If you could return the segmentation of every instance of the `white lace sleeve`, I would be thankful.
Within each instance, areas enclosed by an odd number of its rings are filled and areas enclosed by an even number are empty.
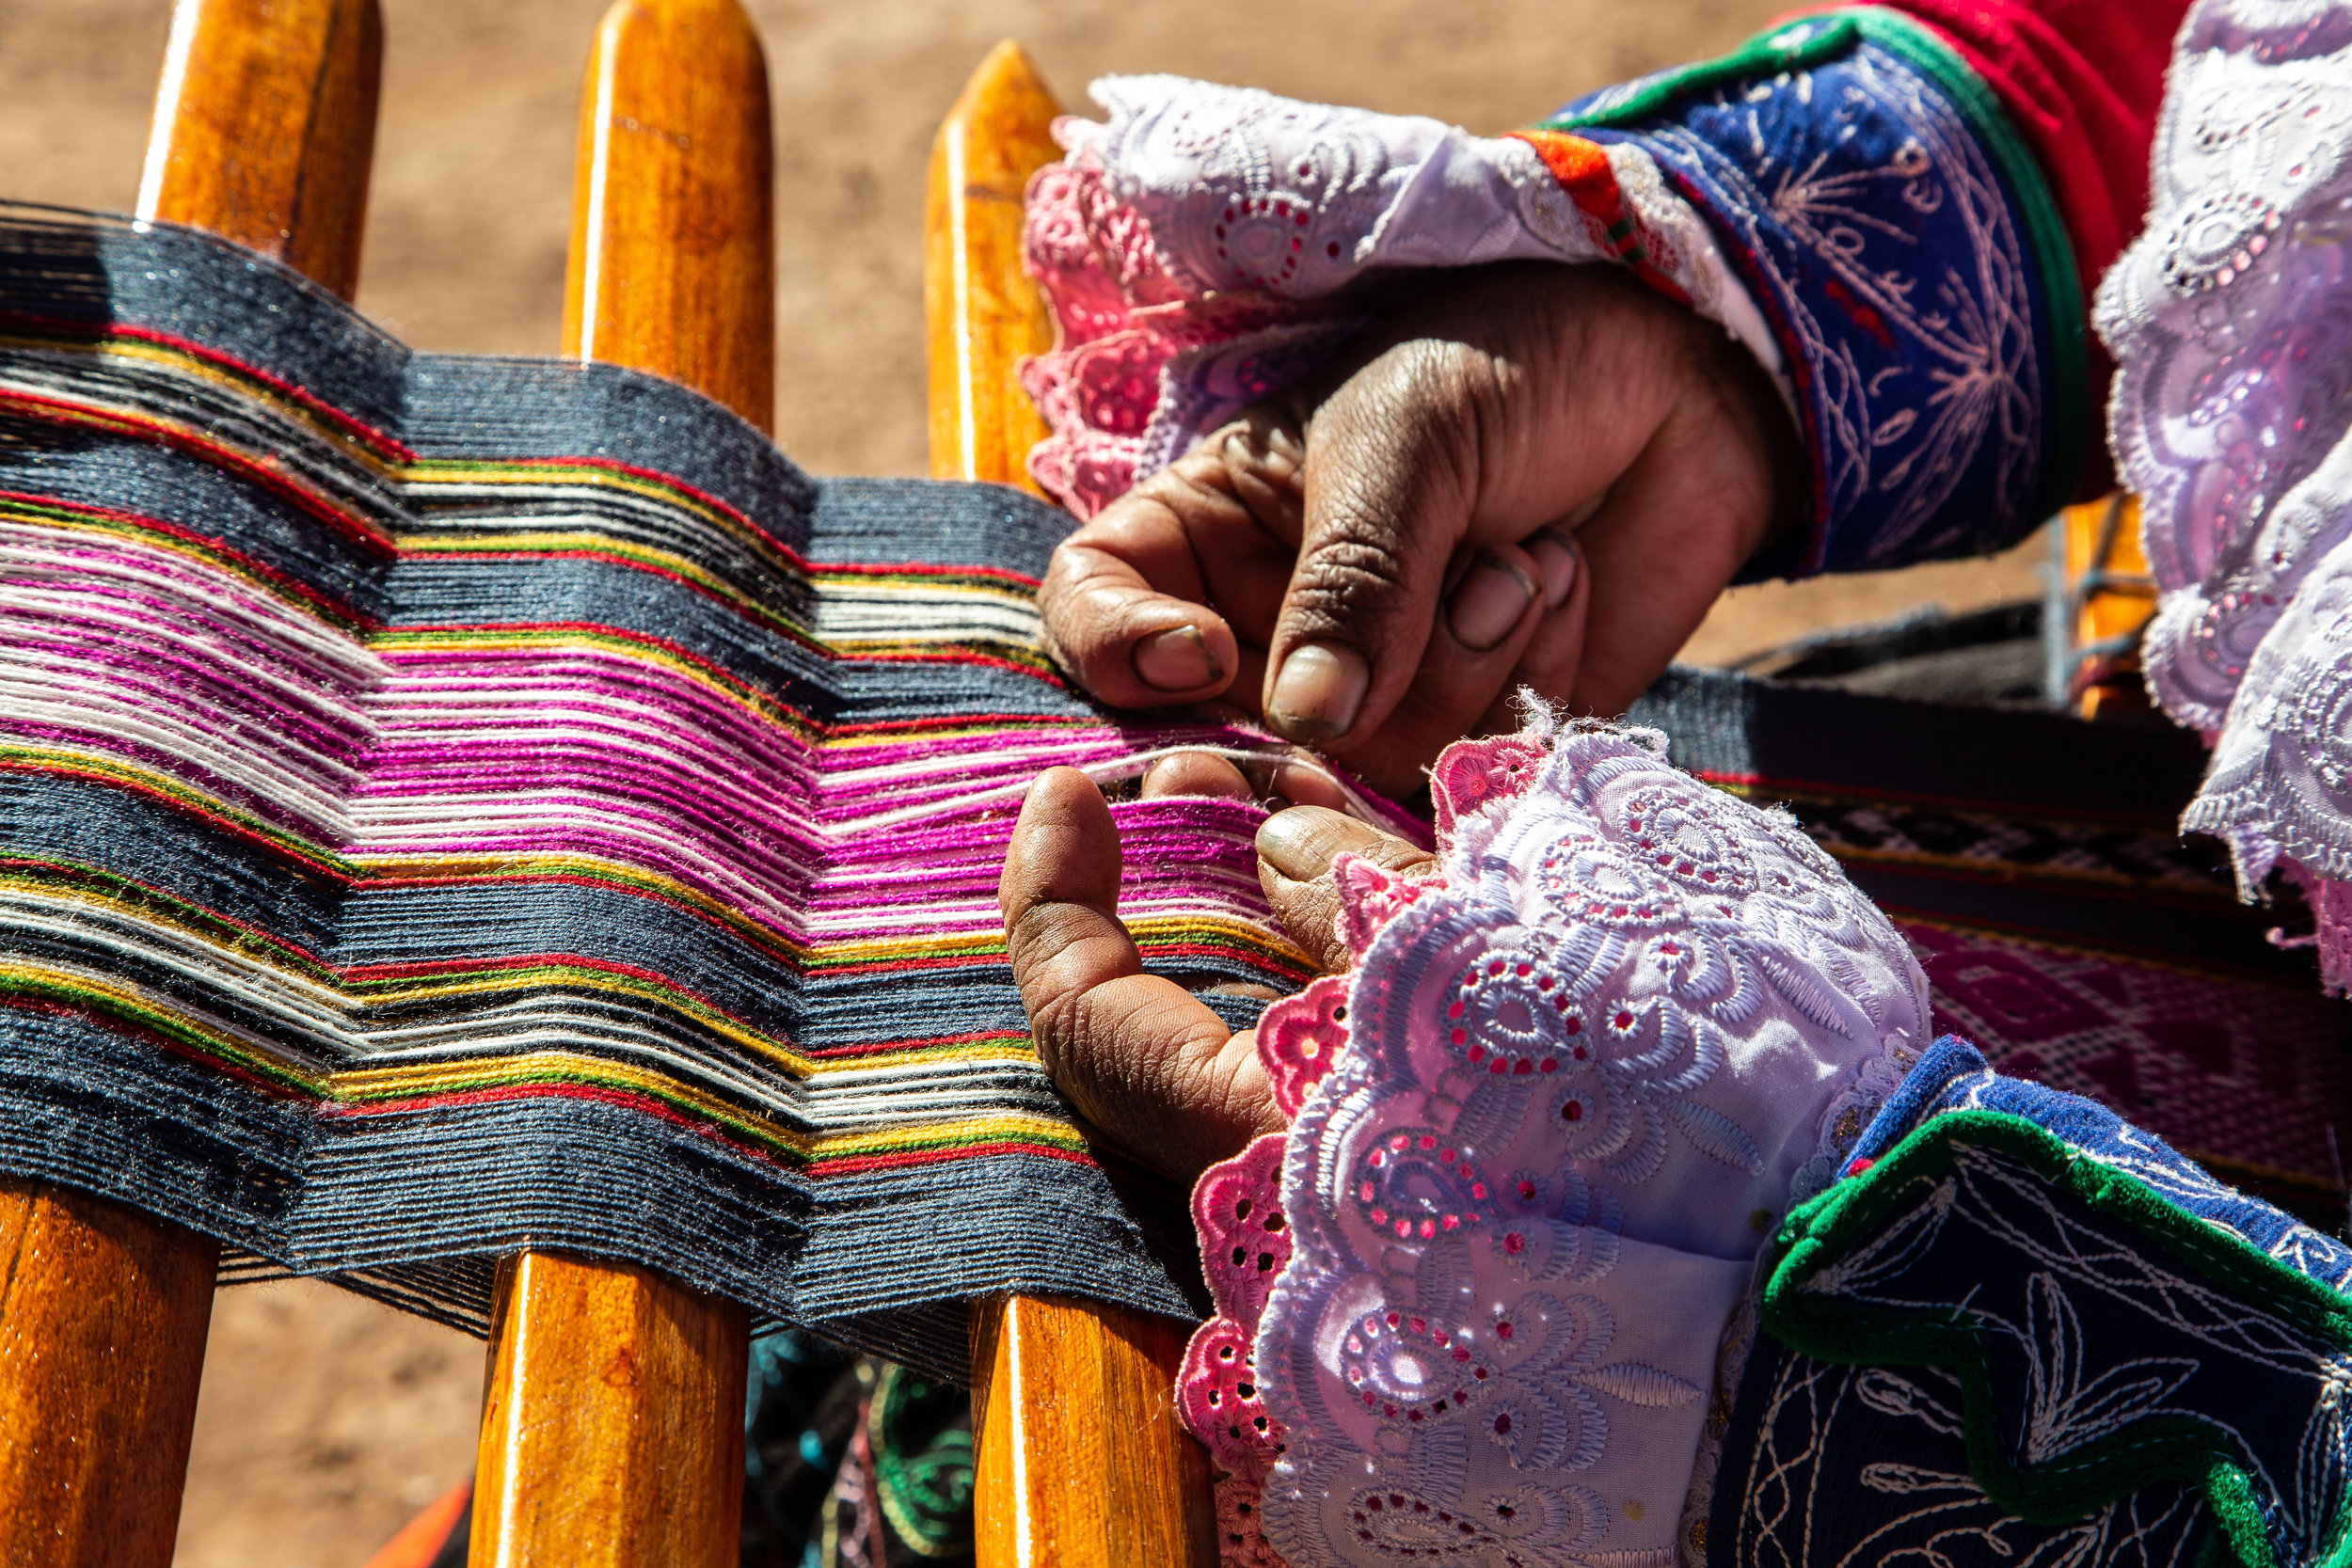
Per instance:
[[[2352,7],[2340,0],[2206,0],[2192,10],[2179,40],[2157,132],[2149,227],[2100,286],[2096,325],[2120,365],[2111,412],[2119,471],[2143,499],[2144,545],[2164,597],[2144,646],[2150,688],[2168,713],[2217,740],[2216,765],[2183,825],[2228,839],[2249,894],[2282,858],[2310,884],[2321,917],[2322,974],[2331,990],[2352,985],[2352,944],[2343,931],[2352,846],[2352,567],[2342,547],[2352,527]]]
[[[1028,193],[1027,261],[1057,311],[1057,345],[1023,373],[1055,434],[1031,457],[1032,472],[1064,504],[1088,516],[1273,388],[1295,379],[1364,323],[1354,284],[1372,273],[1522,260],[1622,263],[1630,245],[1661,282],[1748,347],[1788,399],[1792,396],[1779,343],[1703,219],[1638,145],[1614,145],[1602,151],[1611,200],[1622,201],[1624,232],[1577,205],[1534,145],[1515,137],[1480,138],[1434,119],[1281,99],[1263,91],[1164,76],[1104,77],[1091,87],[1107,120],[1063,119],[1055,128],[1070,157],[1042,172]]]

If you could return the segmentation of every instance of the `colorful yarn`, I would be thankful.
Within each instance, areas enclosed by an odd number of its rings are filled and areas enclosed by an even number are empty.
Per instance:
[[[1041,1070],[1005,958],[995,883],[1027,782],[1057,763],[1117,782],[1179,745],[1248,755],[1267,738],[1229,725],[1123,723],[1066,689],[1039,649],[1035,587],[1066,517],[1002,487],[806,478],[742,422],[684,389],[609,367],[415,356],[298,278],[199,232],[0,208],[0,1170],[92,1189],[221,1237],[251,1266],[333,1274],[414,1308],[480,1326],[494,1256],[526,1243],[624,1257],[937,1370],[963,1366],[961,1297],[1010,1289],[1075,1291],[1182,1313],[1189,1303],[1152,1249],[1182,1219],[1169,1196],[1129,1200]],[[1270,923],[1254,870],[1254,805],[1186,799],[1116,804],[1129,853],[1121,907],[1155,972],[1293,989],[1311,967]],[[1240,1024],[1259,1005],[1211,997]]]

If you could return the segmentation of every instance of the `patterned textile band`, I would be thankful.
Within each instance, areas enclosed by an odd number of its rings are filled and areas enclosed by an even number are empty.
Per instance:
[[[1006,835],[1029,778],[1064,762],[1116,781],[1180,742],[1247,752],[1265,738],[1215,724],[1122,726],[1065,689],[1039,652],[1033,592],[1064,516],[1003,487],[807,479],[737,419],[684,389],[608,367],[415,356],[285,271],[195,232],[0,208],[0,1171],[75,1184],[219,1236],[257,1268],[328,1273],[410,1308],[479,1327],[495,1255],[529,1243],[635,1259],[785,1319],[961,1376],[963,1296],[1012,1288],[1085,1293],[1184,1313],[1188,1294],[1158,1261],[1160,1213],[1183,1258],[1180,1196],[1140,1190],[1133,1212],[1041,1070],[1005,961],[995,891]],[[1155,972],[1292,989],[1308,964],[1268,924],[1249,844],[1259,812],[1229,801],[1125,801],[1116,808],[1131,848],[1122,906]],[[1239,1024],[1259,1004],[1212,997]]]
[[[2239,904],[2224,849],[2205,840],[2183,844],[2171,822],[2203,769],[2203,748],[2185,731],[2086,724],[2061,715],[1915,701],[1677,669],[1636,704],[1629,718],[1669,733],[1675,763],[1747,799],[1785,804],[1914,944],[1928,976],[1937,1026],[1973,1040],[2001,1072],[2108,1104],[2227,1180],[2334,1233],[2346,1222],[2344,1155],[2332,1131],[2352,1117],[2351,1012],[2319,993],[2309,953],[2280,950],[2270,934],[2291,912]]]

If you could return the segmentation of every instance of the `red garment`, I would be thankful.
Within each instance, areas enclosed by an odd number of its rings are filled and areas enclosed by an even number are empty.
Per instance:
[[[2088,306],[2090,291],[2145,221],[2153,135],[2172,43],[2187,8],[2187,0],[1894,0],[1894,7],[1934,27],[1994,90],[2042,165],[2073,240]]]

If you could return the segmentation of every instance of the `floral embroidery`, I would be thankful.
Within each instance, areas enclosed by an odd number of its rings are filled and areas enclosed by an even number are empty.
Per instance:
[[[1809,1356],[1872,1366],[1855,1390],[1883,1417],[1935,1400],[1947,1456],[1967,1443],[1945,1487],[2033,1518],[2093,1517],[2123,1504],[2163,1518],[2173,1481],[2192,1481],[2237,1561],[2296,1563],[2341,1537],[2352,1471],[2352,1314],[2340,1295],[2227,1234],[2232,1227],[2176,1204],[2104,1156],[2106,1112],[1964,1068],[1973,1052],[1946,1043],[1865,1141],[1870,1169],[1792,1215],[1768,1270],[1763,1320],[1774,1337]],[[1784,1495],[1741,1454],[1717,1496],[1743,1560],[1787,1528],[1754,1511]],[[1825,1539],[1902,1553],[1912,1520],[1885,1521],[1886,1505],[1838,1502],[1810,1523]],[[1983,1089],[2041,1100],[2032,1117],[1968,1103]],[[1923,1457],[1916,1433],[1874,1445],[1880,1465]],[[2193,1166],[2153,1144],[2138,1156],[2144,1171]],[[1934,1394],[1933,1368],[1969,1389],[1965,1403]],[[1863,1417],[1839,1455],[1890,1423]]]
[[[1997,548],[2042,519],[2072,487],[2088,411],[2083,352],[2048,308],[2071,319],[2077,280],[2038,170],[1995,112],[1970,113],[1967,72],[1932,34],[1889,13],[1860,10],[1808,18],[1768,34],[1760,45],[1804,63],[1791,70],[1699,77],[1660,92],[1636,82],[1571,104],[1549,123],[1611,146],[1636,141],[1710,223],[1777,333],[1797,382],[1796,403],[1813,463],[1813,534],[1798,558],[1771,562],[1772,572],[1854,568]]]
[[[1262,92],[1159,76],[1105,78],[1092,86],[1108,123],[1064,119],[1055,129],[1069,156],[1034,176],[1027,197],[1026,262],[1055,314],[1056,349],[1025,363],[1023,381],[1052,432],[1029,455],[1030,472],[1073,512],[1088,517],[1247,405],[1310,374],[1374,317],[1368,277],[1393,268],[1473,265],[1514,258],[1627,264],[1652,286],[1725,324],[1776,374],[1781,351],[1703,223],[1638,147],[1606,147],[1557,131],[1485,140],[1433,120],[1282,100]]]
[[[1900,940],[1787,819],[1734,801],[1666,766],[1645,737],[1597,727],[1455,747],[1435,769],[1444,821],[1441,879],[1410,883],[1351,861],[1339,878],[1359,967],[1266,1010],[1258,1046],[1295,1125],[1203,1176],[1195,1209],[1217,1316],[1194,1338],[1182,1406],[1232,1481],[1234,1559],[1274,1548],[1291,1567],[1437,1560],[1500,1568],[1591,1560],[1665,1567],[1675,1547],[1686,1467],[1697,1452],[1718,1337],[1746,1287],[1761,1213],[1779,1213],[1794,1176],[1819,1163],[1826,1116],[1922,1030],[1925,986]],[[1263,1228],[1279,1165],[1282,1236]]]

